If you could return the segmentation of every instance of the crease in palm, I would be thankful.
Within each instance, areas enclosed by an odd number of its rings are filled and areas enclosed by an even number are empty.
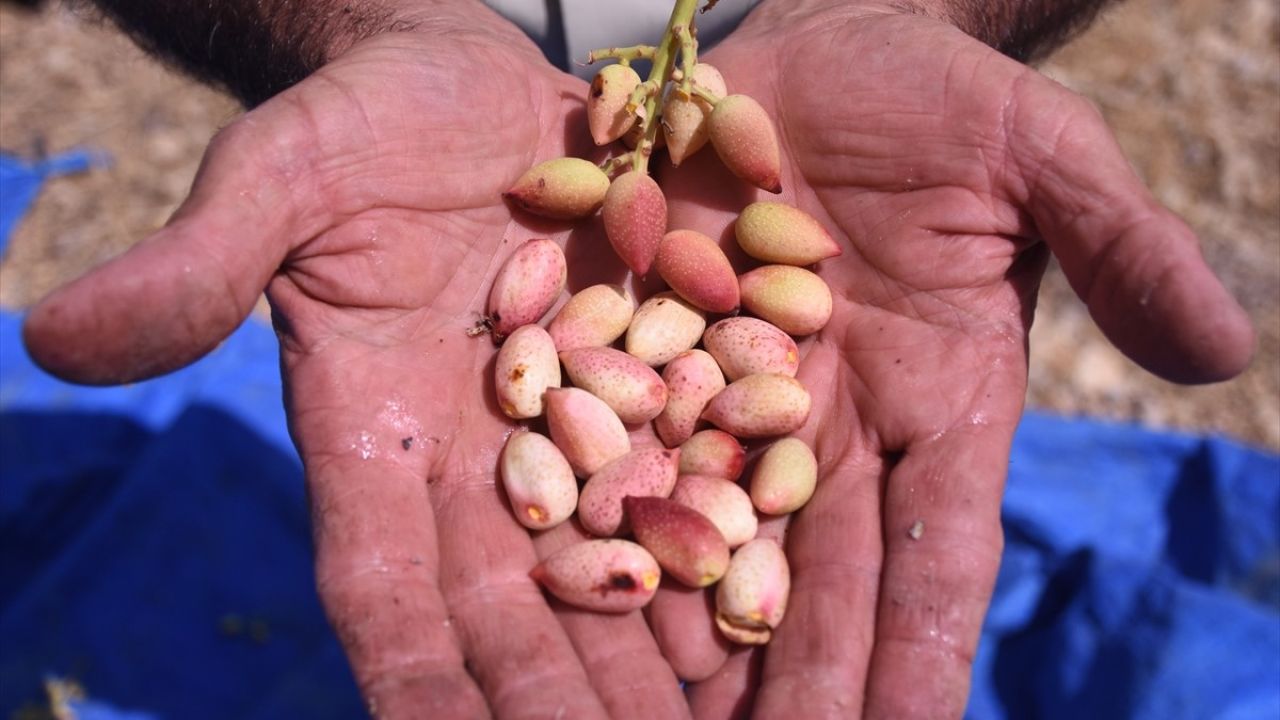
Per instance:
[[[790,709],[855,708],[890,716],[954,714],[963,709],[968,670],[1000,554],[999,504],[1008,452],[1026,383],[1026,337],[1047,252],[1030,210],[1027,158],[1016,155],[1011,119],[1021,106],[1065,107],[1060,92],[956,31],[926,18],[836,14],[828,23],[805,17],[794,27],[745,27],[708,55],[734,91],[754,96],[777,121],[785,163],[783,198],[822,220],[846,251],[818,267],[836,297],[831,322],[803,345],[801,379],[814,394],[814,412],[799,433],[819,454],[821,481],[811,505],[790,523],[771,522],[793,561],[793,606],[762,662],[711,648],[724,670],[681,691],[666,659],[680,647],[658,647],[640,618],[597,618],[545,600],[525,574],[538,557],[584,536],[569,525],[530,539],[495,488],[496,457],[511,426],[492,401],[492,343],[466,333],[480,319],[489,280],[514,244],[536,236],[571,245],[584,276],[621,282],[623,271],[597,225],[574,230],[511,210],[500,195],[535,160],[585,154],[584,83],[553,69],[527,49],[467,37],[427,41],[401,33],[365,42],[272,103],[279,125],[259,129],[267,164],[288,170],[268,184],[289,190],[301,219],[268,289],[281,340],[291,429],[309,474],[322,596],[367,697],[414,716],[442,701],[456,714],[519,715],[539,680],[560,690],[535,696],[570,703],[574,716],[627,715],[643,695],[656,713],[719,716],[754,705],[764,717]],[[696,229],[732,246],[731,221],[752,196],[705,150],[677,169],[657,167],[674,227]]]
[[[414,473],[450,482],[494,483],[484,470],[502,442],[504,425],[492,408],[459,411],[482,403],[488,347],[464,334],[483,298],[483,285],[507,241],[537,233],[509,217],[499,198],[503,188],[535,155],[561,152],[555,132],[565,108],[556,107],[544,118],[505,109],[518,99],[460,72],[450,79],[433,78],[427,84],[435,90],[448,85],[443,102],[466,102],[433,118],[441,98],[349,95],[367,132],[387,132],[379,123],[385,113],[405,124],[389,123],[395,133],[418,127],[428,138],[377,140],[373,157],[358,158],[357,192],[376,199],[296,250],[272,288],[273,301],[302,322],[291,323],[297,336],[317,335],[285,363],[296,377],[291,403],[304,453],[342,452],[359,441],[329,425],[333,412],[347,413],[364,401],[369,424],[387,423],[386,405],[415,405],[414,426],[392,428],[427,446],[427,459],[408,464]],[[907,234],[933,234],[932,244],[967,242],[967,236],[936,233],[909,224],[910,204],[891,201],[907,210],[875,227],[857,213],[877,179],[858,175],[859,148],[829,147],[808,154],[784,124],[784,145],[792,151],[795,196],[822,209],[852,252],[823,266],[823,273],[841,297],[829,328],[816,341],[830,344],[835,352],[815,354],[824,362],[806,369],[812,383],[825,384],[842,377],[826,416],[855,415],[862,432],[886,454],[974,415],[974,391],[966,386],[992,358],[972,329],[992,315],[1019,318],[1022,293],[1002,292],[1003,278],[973,287],[915,288],[905,279],[922,260],[884,246]],[[824,116],[809,114],[798,132],[877,143],[876,155],[891,175],[901,171],[892,138],[878,132],[879,117],[863,128],[856,117],[834,116],[836,127],[812,126]],[[547,97],[559,91],[542,88],[553,75],[507,66],[512,75]],[[985,269],[950,268],[953,273],[1000,277],[1015,256],[1012,252]],[[384,181],[382,166],[388,167],[395,198],[359,185]],[[332,372],[319,366],[368,377],[363,382],[326,383]],[[794,86],[779,93],[803,111],[808,94]],[[468,124],[491,112],[504,118],[481,131]],[[506,154],[503,150],[532,140],[549,148]],[[1015,377],[1021,370],[1014,351],[1006,371]],[[904,421],[901,406],[926,405]],[[406,108],[429,108],[419,117],[405,118]],[[340,182],[331,189],[336,200],[350,189]],[[342,68],[334,68],[332,84],[343,84]],[[840,466],[845,457],[825,457],[827,466]],[[1001,390],[1018,393],[1016,379]],[[894,135],[911,135],[911,129],[898,126]],[[1012,328],[1014,345],[1021,346],[1017,328]],[[561,79],[562,88],[572,90],[574,82]]]
[[[938,21],[853,5],[811,8],[766,2],[705,59],[722,70],[731,90],[755,97],[777,121],[784,159],[784,199],[821,219],[846,252],[819,265],[836,298],[831,322],[803,346],[802,381],[813,390],[814,410],[802,433],[818,453],[822,478],[812,502],[784,528],[793,576],[791,608],[766,651],[702,654],[724,667],[681,691],[672,666],[685,665],[698,617],[664,625],[676,639],[661,648],[640,617],[601,617],[547,602],[526,575],[538,557],[582,537],[569,525],[530,539],[493,485],[497,454],[511,426],[492,401],[492,344],[466,334],[482,313],[488,280],[515,242],[543,236],[568,245],[574,266],[593,282],[620,282],[624,274],[596,222],[574,230],[511,211],[500,196],[534,161],[586,154],[583,83],[551,68],[519,32],[478,11],[465,31],[388,32],[360,43],[308,78],[232,124],[212,143],[187,203],[146,243],[43,300],[28,316],[23,335],[33,357],[52,373],[87,383],[125,382],[175,369],[210,351],[237,326],[266,284],[278,333],[291,432],[306,466],[321,597],[372,710],[403,717],[739,715],[754,706],[760,716],[958,716],[1001,551],[1000,496],[1026,381],[1026,336],[1050,248],[1109,339],[1143,366],[1178,382],[1222,381],[1245,368],[1254,343],[1249,321],[1198,256],[1193,233],[1145,191],[1098,114],[1080,98]],[[731,221],[754,196],[705,150],[674,171],[655,163],[673,227],[690,228],[732,244]]]

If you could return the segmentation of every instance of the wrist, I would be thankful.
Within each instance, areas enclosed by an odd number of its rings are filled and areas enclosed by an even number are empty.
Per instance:
[[[1090,24],[1111,0],[875,0],[868,2],[851,2],[839,0],[764,0],[748,21],[766,30],[771,25],[805,22],[817,25],[841,19],[852,19],[877,15],[914,15],[944,22],[1020,62],[1033,62],[1042,59]]]
[[[251,108],[299,81],[359,43],[379,35],[402,32],[435,33],[452,37],[486,35],[496,42],[513,43],[524,35],[477,0],[319,0],[308,2],[288,0],[93,0],[101,9],[147,51],[183,69],[198,79],[222,87]]]
[[[316,39],[320,42],[319,63],[325,64],[341,56],[360,42],[382,34],[404,32],[450,38],[454,40],[478,40],[513,46],[525,45],[537,52],[536,47],[520,29],[499,15],[480,0],[380,0],[367,6],[372,12],[363,18],[351,18],[352,3],[348,0],[332,0],[336,13],[340,13],[343,20],[334,24],[332,29]]]
[[[763,0],[744,21],[738,29],[737,33],[770,35],[779,32],[806,34],[810,31],[831,23],[868,17],[902,14],[909,12],[906,3],[895,3],[888,0],[868,2],[851,2],[839,0]]]

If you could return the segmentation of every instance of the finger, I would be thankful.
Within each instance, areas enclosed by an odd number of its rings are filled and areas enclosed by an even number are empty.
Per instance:
[[[661,651],[678,677],[687,682],[696,682],[709,678],[721,668],[729,654],[730,646],[714,625],[714,590],[687,587],[665,576],[646,613],[650,628]]]
[[[184,366],[212,349],[246,317],[287,252],[290,243],[315,232],[326,222],[327,212],[304,199],[314,197],[306,182],[310,151],[294,106],[276,101],[263,106],[222,131],[209,146],[191,194],[166,227],[122,255],[47,297],[28,314],[23,335],[34,359],[49,372],[69,380],[94,384],[119,383],[157,375]]]
[[[861,711],[863,686],[874,640],[882,545],[879,529],[880,498],[885,462],[863,438],[824,439],[816,446],[822,479],[809,503],[793,516],[787,531],[787,552],[792,574],[791,596],[785,617],[769,643],[756,704],[758,717],[776,717],[792,713],[797,717],[858,717]]]
[[[1167,379],[1180,382],[1210,382],[1230,378],[1245,369],[1254,350],[1254,334],[1247,315],[1205,264],[1193,232],[1174,214],[1160,205],[1137,178],[1099,113],[1086,101],[1026,70],[1029,79],[1020,86],[1008,125],[1009,145],[1013,155],[1015,192],[1024,198],[1038,228],[1057,257],[1074,289],[1087,305],[1096,323],[1116,346],[1145,368]]]
[[[681,718],[688,717],[689,711],[677,679],[670,666],[660,653],[641,613],[609,614],[575,608],[552,599],[556,615],[567,633],[596,692],[604,703],[609,717],[614,719]],[[545,557],[563,547],[588,539],[585,531],[571,523],[565,523],[534,539],[540,557]]]
[[[425,471],[392,455],[378,455],[380,448],[395,447],[396,439],[364,431],[363,442],[333,453],[305,452],[315,538],[317,587],[328,616],[350,662],[357,683],[374,717],[488,717],[485,699],[465,670],[464,659],[439,588],[436,528],[428,500]]]
[[[884,504],[884,560],[873,651],[866,685],[865,718],[960,718],[966,705],[973,658],[1001,555],[1000,503],[1012,434],[1017,421],[1017,399],[1013,399],[1003,413],[973,414],[972,424],[955,427],[934,438],[912,443],[889,477]]]
[[[450,529],[440,540],[442,585],[455,630],[462,642],[470,671],[483,690],[495,715],[501,718],[607,718],[606,710],[596,695],[566,633],[528,572],[538,563],[528,531],[517,524],[494,484],[496,458],[484,474],[442,479],[432,492],[439,522]]]
[[[289,333],[289,325],[280,326],[289,426],[306,467],[315,538],[317,582],[322,602],[349,659],[358,684],[375,715],[391,717],[489,717],[489,709],[480,688],[467,672],[465,653],[441,591],[439,528],[431,503],[431,484],[439,482],[442,460],[460,439],[449,427],[476,427],[476,437],[499,444],[502,430],[488,406],[463,405],[459,400],[469,386],[454,383],[428,392],[421,377],[421,358],[444,342],[439,320],[412,318],[405,322],[422,330],[425,347],[406,341],[391,343],[388,351],[341,334],[319,340]],[[465,364],[468,371],[485,352],[480,343],[466,343],[461,332],[452,334],[436,364],[442,373],[463,372],[450,363]],[[282,276],[273,281],[272,297],[287,307],[297,305],[299,289]]]
[[[706,680],[689,686],[686,693],[691,711],[695,720],[738,720],[752,715],[755,691],[759,681],[761,664],[765,653],[765,648],[756,647],[735,649],[718,672]],[[781,717],[801,717],[797,715],[786,714]]]

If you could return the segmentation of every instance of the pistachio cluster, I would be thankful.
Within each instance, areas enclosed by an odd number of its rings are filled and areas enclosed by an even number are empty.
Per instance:
[[[650,601],[664,572],[685,586],[716,587],[717,625],[728,640],[744,644],[765,644],[785,613],[791,578],[782,547],[770,538],[756,538],[760,514],[783,515],[799,510],[816,490],[817,460],[805,442],[788,436],[808,420],[812,397],[796,377],[801,357],[795,339],[818,332],[832,315],[831,290],[809,267],[841,252],[819,221],[794,207],[774,202],[755,202],[742,211],[734,227],[739,247],[762,264],[740,275],[716,241],[691,229],[669,229],[665,195],[648,173],[648,160],[662,145],[675,166],[709,144],[734,175],[771,193],[781,192],[779,147],[771,120],[757,101],[730,93],[716,68],[698,61],[693,0],[677,0],[661,45],[595,50],[589,60],[616,59],[594,77],[587,99],[589,129],[597,145],[620,143],[630,149],[598,165],[573,157],[542,162],[525,173],[504,196],[519,209],[554,219],[581,219],[600,211],[611,248],[638,277],[655,270],[670,288],[638,304],[622,285],[593,285],[571,296],[545,328],[539,324],[563,294],[567,275],[566,257],[556,243],[538,238],[520,244],[498,273],[489,295],[488,322],[501,346],[496,362],[495,388],[500,409],[515,421],[545,417],[547,435],[524,429],[511,434],[500,460],[501,479],[516,518],[531,530],[546,530],[574,517],[593,538],[549,555],[530,574],[551,593],[571,605],[603,612],[626,612]],[[742,439],[777,438],[758,458],[747,483],[739,484],[748,460]],[[629,431],[649,423],[663,446],[633,448]],[[635,59],[652,60],[652,73],[643,81],[631,65]]]

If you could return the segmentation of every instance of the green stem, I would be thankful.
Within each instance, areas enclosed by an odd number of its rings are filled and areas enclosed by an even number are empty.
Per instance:
[[[633,166],[634,160],[634,156],[630,154],[625,154],[611,158],[598,166],[610,179],[619,174],[624,169]]]
[[[691,90],[692,94],[706,101],[713,107],[720,102],[722,98],[714,94],[705,88],[696,84],[691,84]]]
[[[615,59],[624,65],[629,65],[631,61],[645,59],[652,59],[657,51],[656,46],[646,45],[637,45],[626,47],[613,47],[593,50],[589,52],[586,64],[590,64],[605,59]]]
[[[693,77],[693,71],[697,55],[695,38],[691,26],[678,28],[677,37],[681,47],[681,81],[677,88],[681,97],[687,100],[690,96]]]
[[[689,33],[692,26],[698,0],[676,0],[663,40],[654,56],[651,71],[646,82],[657,81],[658,91],[648,96],[645,105],[645,114],[642,120],[642,138],[634,150],[633,168],[642,172],[647,172],[647,167],[659,127],[658,114],[662,91],[675,68],[674,58],[681,45],[679,36],[682,32]]]
[[[634,113],[642,104],[647,106],[648,100],[658,94],[661,90],[661,85],[651,77],[651,78],[640,84],[634,89],[629,97],[626,107],[626,112],[630,113]]]

